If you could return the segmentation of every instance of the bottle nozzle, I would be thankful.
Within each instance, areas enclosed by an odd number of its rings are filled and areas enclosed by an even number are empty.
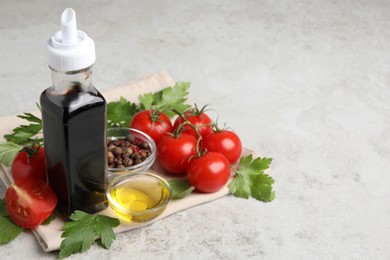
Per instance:
[[[75,12],[72,8],[68,8],[63,11],[61,18],[62,41],[63,44],[73,44],[77,43],[77,31],[76,16]]]
[[[61,15],[61,30],[56,32],[46,43],[46,47],[49,67],[59,71],[74,71],[89,67],[94,64],[96,58],[95,53],[95,46],[93,41],[84,31],[77,30],[76,17],[75,11],[71,8],[66,8]]]

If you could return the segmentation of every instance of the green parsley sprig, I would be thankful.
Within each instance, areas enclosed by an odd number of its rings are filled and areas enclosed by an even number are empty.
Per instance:
[[[124,98],[125,97],[120,97],[120,100],[116,102],[111,102],[107,104],[107,127],[114,127],[129,126],[132,118],[139,110],[139,108],[136,104],[132,103]]]
[[[25,113],[21,115],[16,116],[18,117],[26,120],[30,123],[27,125],[21,125],[13,129],[13,133],[4,135],[4,138],[9,142],[15,143],[16,144],[26,144],[35,142],[36,143],[40,143],[44,140],[40,137],[39,138],[36,136],[42,132],[42,120],[38,117],[30,113]]]
[[[173,110],[180,111],[178,112],[182,113],[191,106],[184,103],[187,99],[187,95],[189,94],[188,90],[190,86],[190,82],[180,82],[182,83],[177,83],[172,87],[167,87],[162,90],[155,93],[149,93],[139,96],[138,98],[140,102],[140,109],[143,110],[151,109],[160,111],[165,113],[169,117],[171,118],[177,114]]]
[[[69,216],[72,221],[65,223],[63,232],[61,237],[66,238],[61,242],[59,257],[64,258],[78,252],[84,252],[88,250],[94,242],[96,237],[100,237],[101,245],[106,249],[110,248],[116,236],[112,228],[117,226],[121,223],[118,219],[100,215],[93,215],[80,211],[76,211]]]
[[[275,181],[270,176],[264,173],[264,170],[268,169],[272,161],[272,158],[255,158],[254,160],[252,155],[248,155],[240,159],[238,169],[231,167],[236,174],[232,182],[228,185],[230,193],[234,194],[235,196],[247,199],[251,197],[261,201],[268,202],[272,201],[275,197],[275,193],[272,189],[272,185]]]

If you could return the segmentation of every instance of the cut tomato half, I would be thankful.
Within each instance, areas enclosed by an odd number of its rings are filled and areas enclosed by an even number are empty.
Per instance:
[[[9,215],[14,222],[18,225],[25,228],[34,228],[40,224],[50,216],[55,208],[57,201],[56,195],[49,185],[43,181],[27,179],[25,180],[18,180],[7,189],[6,194],[6,208]]]

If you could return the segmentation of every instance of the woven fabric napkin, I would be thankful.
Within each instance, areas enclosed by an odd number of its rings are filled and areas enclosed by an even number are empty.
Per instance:
[[[116,87],[108,90],[102,93],[108,102],[118,100],[122,96],[133,102],[137,102],[140,94],[151,92],[155,92],[169,86],[173,86],[175,82],[167,72],[163,71],[157,74],[143,78],[135,82],[129,83],[128,85]],[[222,189],[217,192],[209,194],[193,193],[184,199],[171,201],[164,212],[158,217],[150,222],[137,224],[121,221],[120,225],[114,229],[115,234],[147,225],[180,211],[220,198],[228,194],[228,189],[226,184]],[[44,251],[51,251],[59,249],[62,240],[61,236],[64,221],[58,217],[47,226],[41,225],[32,230],[39,243],[42,247]],[[0,117],[0,141],[4,141],[3,135],[7,133],[11,133],[13,128],[25,122],[15,116]],[[10,168],[0,165],[0,178],[7,187],[12,183],[12,178],[10,172]],[[169,178],[156,162],[153,166],[150,171],[155,173],[169,180]],[[109,208],[99,213],[100,214],[116,217],[115,213]],[[39,111],[34,111],[31,113],[39,115]],[[244,154],[251,152],[245,148]]]

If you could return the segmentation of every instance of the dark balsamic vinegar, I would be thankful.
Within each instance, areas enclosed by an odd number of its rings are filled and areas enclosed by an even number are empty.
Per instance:
[[[57,208],[67,217],[76,210],[81,210],[91,213],[101,210],[106,207],[105,186],[106,153],[105,149],[106,143],[106,102],[104,98],[93,86],[86,91],[78,83],[74,83],[63,93],[57,93],[49,88],[42,93],[40,100],[42,111],[45,150],[49,184],[54,188],[58,198]]]

